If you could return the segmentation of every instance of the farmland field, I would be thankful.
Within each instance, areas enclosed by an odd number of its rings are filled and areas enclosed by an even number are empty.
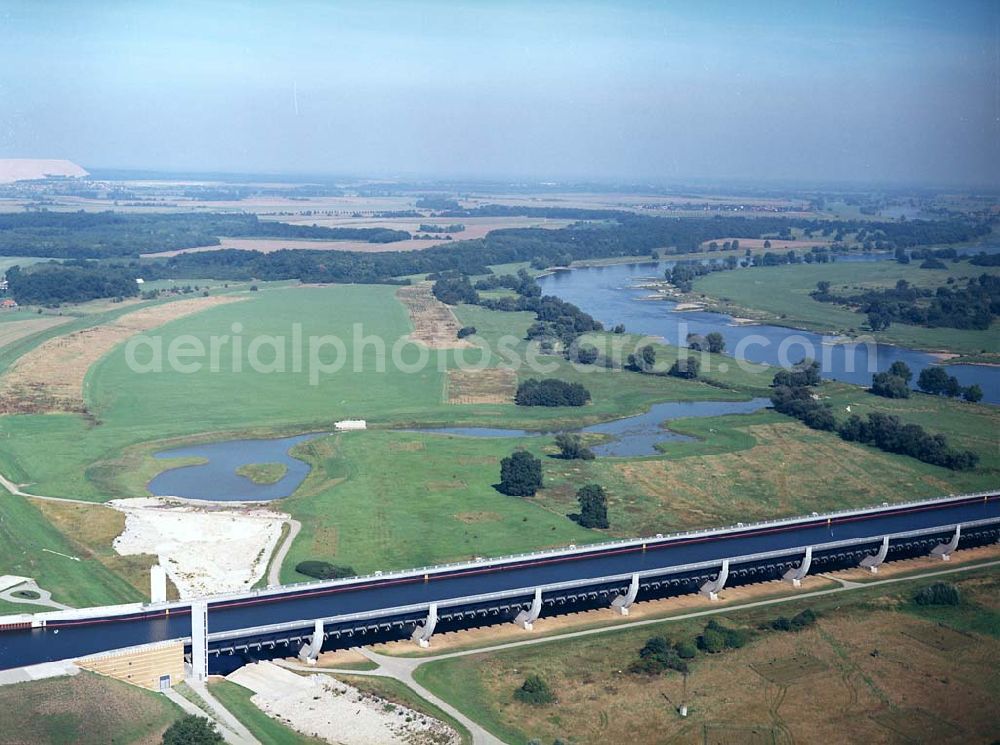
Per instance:
[[[992,742],[1000,733],[991,705],[997,694],[995,676],[981,675],[1000,651],[996,572],[982,570],[956,582],[964,600],[946,623],[954,643],[948,650],[929,642],[939,620],[909,599],[927,580],[915,580],[888,590],[873,588],[811,601],[797,601],[767,608],[722,613],[722,624],[743,629],[755,637],[743,648],[712,654],[700,652],[692,662],[685,693],[680,674],[673,672],[650,676],[626,672],[647,639],[658,634],[677,640],[695,640],[707,619],[674,620],[647,627],[427,663],[417,671],[418,681],[508,742],[522,745],[533,738],[585,743],[604,742],[620,729],[636,744],[671,742],[840,742],[847,727],[868,742],[921,742],[930,731],[937,742]],[[557,705],[533,706],[515,701],[512,692],[533,672],[546,679],[557,699]],[[779,615],[789,617],[808,607],[820,614],[817,625],[797,633],[758,630]],[[682,700],[689,707],[686,720],[675,713]],[[979,617],[992,618],[992,625],[969,626]]]

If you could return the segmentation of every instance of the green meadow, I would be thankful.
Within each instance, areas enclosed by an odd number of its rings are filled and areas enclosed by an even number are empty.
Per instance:
[[[284,582],[304,580],[293,568],[300,560],[319,559],[349,565],[359,572],[401,568],[737,521],[749,514],[761,518],[992,486],[1000,466],[992,438],[998,421],[994,408],[916,395],[907,401],[887,401],[850,386],[826,383],[821,390],[838,411],[890,410],[979,452],[983,463],[974,474],[958,474],[840,440],[833,434],[813,432],[773,412],[673,422],[672,427],[696,439],[664,444],[659,455],[643,458],[601,458],[590,462],[557,460],[552,435],[487,439],[401,432],[417,426],[474,425],[549,432],[639,413],[660,400],[743,400],[766,393],[773,371],[764,367],[717,371],[724,357],[704,357],[705,380],[693,381],[571,364],[557,355],[535,355],[542,372],[520,368],[518,378],[550,376],[583,383],[592,392],[593,404],[578,408],[517,407],[512,404],[446,404],[446,378],[461,353],[466,363],[494,366],[533,354],[524,338],[532,314],[494,312],[470,305],[455,308],[460,324],[476,326],[475,348],[427,352],[412,344],[401,345],[393,361],[392,346],[412,330],[409,318],[390,286],[262,287],[243,302],[220,306],[172,322],[154,331],[165,350],[181,339],[211,348],[212,339],[229,335],[214,365],[191,371],[137,372],[129,367],[127,344],[114,349],[90,369],[84,385],[92,419],[66,414],[0,417],[0,472],[35,493],[98,501],[146,494],[145,485],[158,471],[193,460],[161,461],[151,455],[162,448],[198,441],[330,431],[339,418],[366,418],[370,430],[323,436],[300,445],[296,453],[314,467],[296,494],[274,505],[304,524],[281,571]],[[6,497],[0,501],[0,567],[35,578],[64,603],[91,604],[139,599],[136,590],[90,557],[78,563],[41,549],[72,554],[70,543],[28,501]],[[500,460],[518,447],[542,457],[546,487],[530,500],[505,496],[495,490]],[[304,346],[301,369],[287,346],[284,373],[248,369],[251,340],[289,338],[297,326]],[[586,530],[572,521],[576,490],[585,483],[602,483],[609,492],[610,531]],[[326,367],[310,380],[308,339],[330,335],[345,341],[340,367],[332,370],[335,348],[328,344],[317,357]],[[601,349],[633,349],[639,337],[598,333],[588,339]],[[668,367],[678,349],[655,343],[658,366]],[[276,359],[273,340],[256,350],[265,367]],[[138,363],[152,363],[149,347],[134,352]],[[242,353],[233,358],[234,337],[241,337]],[[387,359],[380,366],[379,347],[384,341]],[[362,342],[355,350],[355,324]]]
[[[743,314],[784,325],[802,328],[825,334],[841,334],[853,331],[865,333],[866,316],[839,305],[818,302],[809,296],[819,281],[829,281],[834,292],[845,293],[860,289],[892,287],[901,278],[918,287],[934,288],[945,285],[950,276],[959,280],[999,271],[995,268],[972,266],[968,262],[950,263],[946,269],[920,269],[917,261],[904,265],[891,261],[874,262],[842,262],[831,264],[803,264],[774,267],[754,267],[747,270],[717,272],[698,279],[694,285],[695,294],[709,296],[712,308],[739,315]],[[989,330],[972,330],[945,328],[928,328],[894,323],[890,328],[873,335],[878,341],[917,348],[969,354],[1000,352],[1000,324],[994,323]]]

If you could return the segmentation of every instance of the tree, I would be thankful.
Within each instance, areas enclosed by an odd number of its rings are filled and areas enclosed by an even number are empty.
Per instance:
[[[514,698],[523,703],[534,705],[544,705],[552,703],[556,700],[554,695],[546,681],[536,674],[532,674],[527,676],[522,686],[515,690],[514,694]]]
[[[770,240],[765,240],[763,244],[763,248],[767,249],[771,248],[771,244],[772,245]]]
[[[973,384],[973,385],[966,387],[963,392],[963,398],[968,402],[973,402],[971,403],[979,402],[983,397],[983,392],[981,388],[978,384]]]
[[[503,459],[501,463],[500,483],[497,488],[502,493],[512,496],[534,496],[537,490],[542,487],[542,465],[540,460],[525,451],[517,451],[510,456]]]
[[[698,359],[689,355],[688,357],[678,358],[667,373],[672,376],[687,379],[693,379],[697,378],[700,370],[700,363]]]
[[[457,333],[457,339],[463,339],[469,336],[474,335],[478,332],[475,326],[466,326],[459,329]]]
[[[630,354],[628,358],[629,367],[635,370],[646,372],[651,371],[655,364],[656,358],[656,351],[651,345],[647,345],[637,350],[637,354]]]
[[[711,332],[704,338],[708,345],[708,351],[712,353],[722,353],[725,348],[725,340],[721,333],[717,332]]]
[[[593,452],[588,448],[582,445],[581,437],[577,434],[563,433],[556,434],[555,442],[560,451],[560,458],[567,460],[572,460],[576,459],[585,460],[591,460],[595,457]]]
[[[175,721],[164,733],[162,740],[163,745],[213,745],[224,742],[222,735],[218,732],[215,723],[203,717],[195,715],[187,715]]]
[[[892,321],[892,317],[882,310],[878,309],[867,312],[867,318],[869,327],[874,332],[885,330],[890,327]]]
[[[934,395],[957,395],[959,391],[960,387],[957,380],[953,376],[949,376],[944,369],[938,366],[930,366],[923,369],[918,378],[917,384],[920,389],[925,392]]]
[[[686,345],[690,350],[700,352],[707,344],[706,339],[700,335],[692,332],[687,334],[686,339]]]
[[[605,529],[609,527],[607,512],[607,495],[601,486],[597,484],[588,484],[577,491],[577,498],[580,508],[579,524],[584,527]]]
[[[889,367],[888,372],[891,375],[902,378],[907,384],[912,380],[913,374],[911,370],[907,364],[901,360],[897,360]]]
[[[872,385],[870,390],[873,394],[889,398],[908,398],[910,395],[910,390],[904,378],[886,372],[884,373],[878,373],[873,376]]]

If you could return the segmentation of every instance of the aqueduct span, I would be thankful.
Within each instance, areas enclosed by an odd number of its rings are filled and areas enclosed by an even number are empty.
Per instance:
[[[807,574],[865,565],[875,572],[882,562],[934,553],[946,560],[953,550],[994,543],[1000,538],[1000,493],[989,492],[664,536],[614,542],[326,582],[305,583],[233,595],[208,596],[202,600],[96,608],[0,618],[0,669],[61,660],[166,640],[184,640],[197,676],[238,666],[247,659],[294,654],[314,657],[321,647],[330,649],[407,636],[425,644],[436,630],[512,622],[529,625],[540,615],[604,605],[625,613],[638,600],[697,592],[713,595],[726,586],[782,579],[795,583]]]

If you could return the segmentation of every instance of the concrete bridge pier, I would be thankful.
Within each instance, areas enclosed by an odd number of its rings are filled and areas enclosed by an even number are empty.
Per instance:
[[[784,580],[791,583],[795,587],[800,587],[802,579],[806,577],[810,569],[812,558],[812,546],[806,548],[804,559],[798,567],[790,569],[782,576]]]
[[[950,560],[950,555],[957,549],[961,534],[961,524],[955,526],[955,531],[951,539],[946,543],[942,543],[933,548],[930,554],[932,556],[938,556],[944,561]]]
[[[865,557],[860,563],[860,567],[869,569],[872,574],[877,574],[879,566],[884,563],[888,553],[889,545],[889,536],[884,536],[882,542],[881,547],[877,553]]]
[[[635,603],[639,588],[639,576],[637,573],[632,575],[629,588],[625,595],[618,595],[612,602],[612,608],[616,609],[622,616],[628,616],[630,607]]]
[[[315,664],[316,661],[321,651],[324,640],[324,624],[322,620],[316,620],[314,623],[314,631],[308,644],[301,647],[298,655],[300,659],[309,664]]]
[[[541,588],[536,588],[533,600],[529,609],[520,611],[514,620],[514,623],[529,631],[533,630],[533,624],[539,617],[542,606],[542,592]]]
[[[422,648],[428,648],[430,639],[435,629],[438,619],[438,609],[437,604],[430,604],[427,618],[422,625],[418,625],[411,636],[411,640],[416,642]]]
[[[204,682],[208,677],[208,659],[207,620],[208,606],[206,601],[194,601],[191,606],[192,657],[192,675],[195,681]]]
[[[701,587],[699,592],[707,597],[712,601],[718,600],[718,593],[723,589],[728,578],[729,570],[729,559],[724,559],[720,571],[716,579],[705,583]]]

